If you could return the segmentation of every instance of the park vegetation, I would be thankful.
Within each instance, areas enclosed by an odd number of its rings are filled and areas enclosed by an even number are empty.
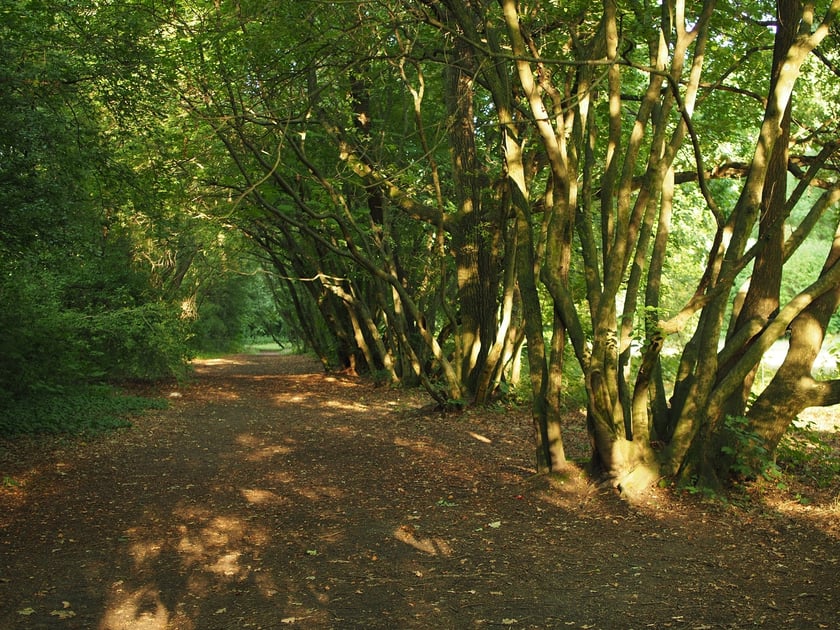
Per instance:
[[[584,408],[592,446],[591,473],[628,493],[664,478],[711,487],[762,473],[803,408],[840,404],[840,380],[815,368],[819,353],[832,350],[840,291],[840,0],[667,3],[485,0],[374,2],[147,1],[49,4],[14,0],[1,12],[0,179],[4,203],[0,232],[1,406],[108,378],[178,376],[192,351],[230,349],[250,335],[264,334],[311,350],[327,368],[363,373],[396,386],[422,386],[442,409],[482,405],[517,392],[530,406],[538,471],[559,471],[567,465],[562,428],[569,407]],[[768,352],[783,345],[785,357],[769,378],[757,378]]]

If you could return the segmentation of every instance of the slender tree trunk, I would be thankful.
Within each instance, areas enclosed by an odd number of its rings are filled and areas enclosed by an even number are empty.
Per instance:
[[[485,403],[490,392],[485,388],[479,388],[479,382],[487,367],[488,354],[495,340],[498,284],[494,263],[497,257],[499,225],[486,220],[483,196],[486,176],[477,156],[475,120],[473,103],[475,64],[473,49],[457,38],[455,44],[456,57],[444,70],[445,83],[444,90],[449,117],[453,164],[453,177],[458,208],[456,220],[452,222],[452,249],[455,257],[460,311],[458,347],[462,355],[456,360],[459,375],[472,402]],[[481,400],[475,399],[479,390],[485,398]],[[488,370],[493,371],[496,367],[491,365]]]
[[[736,320],[732,335],[754,321],[766,321],[778,311],[782,275],[787,193],[787,172],[792,106],[790,100],[781,119],[779,140],[774,145],[767,167],[767,173],[762,193],[759,223],[759,239],[763,245],[755,260],[751,279],[742,303],[733,316]],[[796,38],[801,4],[799,0],[778,0],[778,26],[776,32],[770,93],[774,92],[787,53]],[[724,413],[733,416],[743,416],[758,368],[757,364],[745,378],[742,387],[731,395],[725,404]],[[730,360],[719,369],[724,372],[741,358],[753,339],[746,339],[742,351],[730,354]]]

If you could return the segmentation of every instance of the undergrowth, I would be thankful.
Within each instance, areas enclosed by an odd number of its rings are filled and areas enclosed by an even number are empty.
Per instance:
[[[781,470],[819,488],[823,489],[837,483],[840,478],[840,440],[824,431],[819,431],[812,422],[801,424],[795,423],[790,427],[778,446],[776,454],[777,464]]]
[[[775,450],[771,453],[764,445],[759,435],[749,428],[747,419],[742,417],[727,417],[725,423],[730,439],[729,444],[721,447],[721,456],[727,458],[733,483],[724,490],[697,485],[696,480],[681,487],[682,491],[721,503],[748,501],[755,492],[762,496],[769,488],[789,494],[796,502],[806,505],[812,502],[812,496],[826,490],[840,490],[840,434],[829,431],[819,430],[814,423],[797,420],[790,426]]]
[[[147,409],[154,408],[159,409],[167,407],[166,399],[162,399],[128,395],[109,385],[90,385],[48,392],[19,401],[7,401],[0,410],[0,436],[11,436],[25,434],[51,434],[94,435],[117,429],[131,426],[130,417]]]

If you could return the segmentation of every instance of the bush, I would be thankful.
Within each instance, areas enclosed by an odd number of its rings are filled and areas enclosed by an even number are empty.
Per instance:
[[[92,371],[90,375],[111,379],[136,379],[151,380],[169,377],[181,378],[185,375],[186,363],[190,356],[186,342],[186,328],[176,308],[160,303],[120,309],[85,318],[81,332],[89,342],[88,352]]]
[[[87,432],[125,425],[124,414],[154,404],[144,399],[121,396],[100,385],[111,379],[154,379],[185,375],[187,353],[183,325],[175,308],[159,303],[112,309],[102,308],[100,312],[67,308],[60,298],[60,282],[46,272],[24,272],[18,271],[0,277],[0,349],[0,433],[9,434],[24,432]]]

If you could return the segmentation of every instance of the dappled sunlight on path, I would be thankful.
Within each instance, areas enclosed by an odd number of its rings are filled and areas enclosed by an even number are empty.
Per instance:
[[[0,627],[189,630],[240,628],[458,628],[509,625],[522,628],[585,627],[669,627],[686,619],[707,627],[731,627],[734,622],[805,627],[835,619],[827,614],[837,610],[837,594],[824,586],[837,573],[840,543],[803,524],[788,522],[786,539],[775,524],[728,522],[710,510],[664,503],[668,498],[652,493],[649,503],[632,508],[593,487],[576,469],[563,476],[538,477],[530,467],[528,414],[502,410],[442,417],[423,408],[428,402],[421,394],[378,388],[359,379],[318,373],[316,364],[300,357],[242,356],[197,363],[195,380],[172,397],[170,409],[138,418],[134,428],[90,443],[67,443],[48,454],[12,501],[3,499],[7,514],[0,527]],[[768,547],[743,546],[748,536],[758,536]],[[670,599],[659,594],[664,584],[681,595]],[[811,563],[798,571],[800,557]]]

